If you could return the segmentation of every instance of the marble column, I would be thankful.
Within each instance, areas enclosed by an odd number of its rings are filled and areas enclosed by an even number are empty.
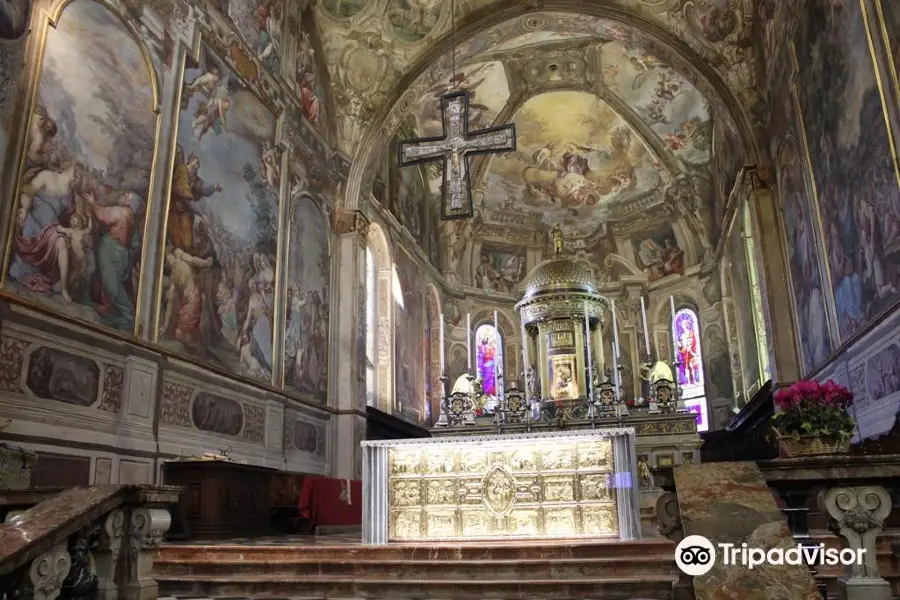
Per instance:
[[[364,361],[365,357],[365,257],[369,220],[359,211],[337,209],[334,215],[333,229],[335,238],[331,282],[332,289],[330,358],[328,404],[338,411],[333,419],[331,451],[331,476],[341,478],[355,478],[359,472],[360,450],[358,437],[365,427],[366,390]]]
[[[847,567],[846,574],[838,580],[839,599],[844,600],[890,600],[892,596],[890,584],[880,574],[877,562],[876,539],[883,529],[885,520],[891,512],[892,502],[889,492],[882,486],[834,487],[827,491],[822,499],[824,513],[829,517],[829,525],[833,532],[845,540],[844,547],[863,553],[862,560]]]

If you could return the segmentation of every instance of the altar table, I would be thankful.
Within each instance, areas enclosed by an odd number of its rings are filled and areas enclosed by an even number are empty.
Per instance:
[[[639,501],[634,427],[575,431],[374,441],[362,442],[363,470],[363,542],[382,545],[389,542],[575,538],[636,539],[640,537]]]

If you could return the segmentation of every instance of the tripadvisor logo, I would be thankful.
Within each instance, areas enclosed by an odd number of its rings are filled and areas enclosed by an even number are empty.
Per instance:
[[[790,548],[773,548],[768,550],[750,547],[745,543],[739,545],[727,543],[714,544],[704,536],[693,535],[684,538],[675,549],[675,561],[680,570],[690,576],[700,576],[709,572],[716,563],[717,556],[721,556],[721,564],[725,566],[739,566],[750,570],[763,565],[779,566],[783,565],[846,566],[863,564],[866,550],[826,548],[822,543],[816,546],[798,546]]]

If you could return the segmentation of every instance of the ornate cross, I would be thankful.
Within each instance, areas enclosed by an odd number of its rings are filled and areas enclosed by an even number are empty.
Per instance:
[[[441,108],[443,131],[442,136],[401,141],[399,145],[398,158],[401,167],[438,160],[443,161],[443,178],[441,219],[445,220],[467,218],[473,216],[469,158],[475,155],[511,151],[516,149],[515,124],[508,124],[472,132],[468,132],[468,110],[469,100],[467,92],[459,91],[441,96]]]

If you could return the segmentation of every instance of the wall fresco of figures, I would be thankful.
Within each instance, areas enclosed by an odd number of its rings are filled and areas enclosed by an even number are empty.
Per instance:
[[[289,226],[289,241],[287,263],[286,317],[284,379],[286,385],[301,392],[314,395],[318,399],[323,400],[327,387],[327,349],[330,299],[329,288],[330,261],[327,225],[319,205],[308,195],[299,195],[292,198],[293,212]]]
[[[57,27],[49,29],[24,151],[24,166],[18,181],[18,198],[14,210],[14,230],[6,282],[17,294],[67,315],[131,334],[135,326],[135,308],[142,262],[143,226],[154,163],[157,120],[152,72],[138,43],[115,13],[90,0],[76,0],[63,10]]]
[[[396,218],[399,224],[412,234],[420,248],[426,249],[426,240],[432,236],[426,235],[429,193],[424,176],[423,166],[398,167],[396,153],[401,138],[397,137],[391,143],[389,155],[391,160],[389,169],[390,177],[388,204],[385,208]]]
[[[285,0],[211,0],[211,5],[217,9],[221,14],[229,19],[242,40],[258,58],[263,67],[273,74],[279,74],[282,62],[281,52],[283,48],[282,35],[284,26]]]
[[[638,265],[647,276],[650,283],[671,275],[684,275],[685,259],[683,250],[679,246],[671,225],[665,225],[655,231],[647,232],[643,238],[634,242]]]
[[[275,117],[210,48],[203,46],[199,64],[186,66],[166,230],[165,267],[159,335],[161,345],[237,374],[269,382],[272,378],[273,340],[278,203],[281,157],[274,144]]]
[[[303,116],[321,133],[329,134],[326,101],[326,90],[328,86],[328,73],[323,54],[320,50],[319,34],[314,22],[313,3],[308,3],[300,15],[291,15],[291,29],[297,45],[294,70],[294,77],[297,95]]]
[[[886,33],[888,50],[894,69],[894,77],[900,76],[900,7],[896,3],[889,0],[876,0],[879,18],[882,22]],[[900,86],[900,81],[895,81],[895,85]]]
[[[859,2],[849,2],[823,9],[820,2],[811,2],[802,15],[797,36],[794,41],[798,65],[797,88],[818,201],[825,244],[827,270],[830,280],[840,340],[847,340],[861,331],[900,298],[900,188],[892,158],[891,142],[868,42],[866,27]]]
[[[475,286],[483,290],[498,291],[510,294],[514,293],[516,287],[526,274],[526,256],[524,247],[507,246],[482,243],[479,265],[475,269]]]
[[[395,351],[394,355],[395,381],[395,398],[398,405],[402,408],[418,411],[419,418],[424,418],[425,365],[423,347],[425,310],[424,303],[424,283],[419,265],[403,248],[398,246],[395,250],[396,270],[402,304],[395,298]]]

